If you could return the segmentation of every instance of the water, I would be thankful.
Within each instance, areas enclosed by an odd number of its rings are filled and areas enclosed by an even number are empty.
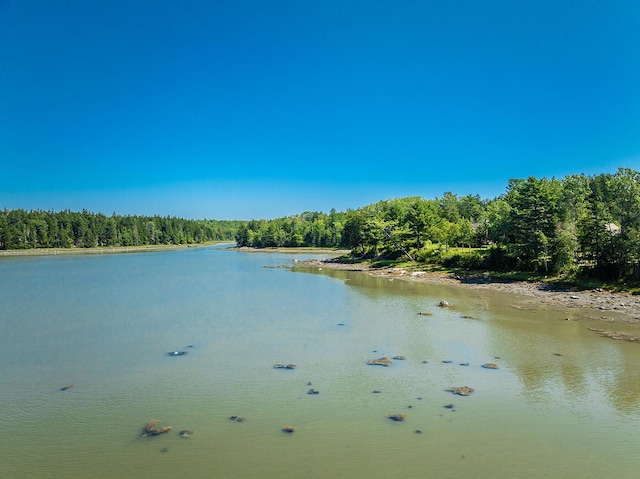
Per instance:
[[[8,258],[0,260],[0,478],[262,478],[570,478],[637,477],[640,412],[640,345],[604,339],[588,331],[588,321],[561,321],[576,312],[550,308],[516,309],[521,298],[491,292],[373,278],[358,273],[307,268],[281,268],[311,255],[240,253],[219,247],[123,255]],[[151,438],[139,437],[143,426],[151,418],[175,428],[169,433]],[[366,360],[383,356],[406,355],[390,367],[368,366]],[[468,397],[455,396],[445,389],[466,384],[476,390]],[[296,370],[272,369],[274,363],[297,363]],[[408,413],[407,421],[393,423],[386,415]],[[456,307],[442,310],[435,305],[444,298]],[[194,436],[184,440],[177,433],[192,428]],[[482,369],[485,362],[498,362],[499,370]],[[185,356],[169,357],[167,351],[188,350]],[[280,431],[287,424],[298,428],[292,435]],[[231,414],[246,417],[244,422],[230,421]],[[313,386],[320,394],[306,394]],[[442,407],[454,402],[454,411]]]

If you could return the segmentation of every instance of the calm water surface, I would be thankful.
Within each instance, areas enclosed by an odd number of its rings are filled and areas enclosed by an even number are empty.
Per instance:
[[[548,308],[518,309],[520,298],[497,293],[368,277],[354,272],[282,267],[312,255],[241,253],[218,247],[163,252],[94,256],[11,258],[0,259],[0,477],[5,478],[334,478],[636,478],[640,464],[640,345],[606,340],[588,331],[589,322],[561,320],[578,312]],[[139,437],[143,425],[152,418],[173,427],[173,432],[152,438]],[[406,355],[387,368],[365,365],[368,359],[383,356]],[[466,384],[476,390],[468,397],[454,396],[445,389]],[[297,363],[296,370],[273,370],[273,363]],[[391,422],[387,414],[408,413],[407,421]],[[442,298],[456,305],[451,310],[436,307]],[[194,429],[192,438],[182,439],[176,431]],[[168,357],[167,351],[189,350],[186,356]],[[498,362],[499,370],[482,369],[482,363]],[[298,428],[294,435],[280,432],[286,424]],[[247,417],[242,423],[228,420],[232,414]],[[307,395],[311,386],[321,394]]]

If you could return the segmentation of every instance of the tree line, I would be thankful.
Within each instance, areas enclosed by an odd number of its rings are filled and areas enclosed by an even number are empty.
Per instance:
[[[168,245],[194,244],[215,241],[233,241],[241,221],[190,220],[173,217],[147,216],[122,216],[114,214],[110,216],[86,211],[76,212],[65,210],[60,212],[37,210],[26,211],[21,209],[11,210],[0,210],[0,250],[42,248],[84,248],[110,246]]]
[[[448,191],[438,198],[427,199],[417,196],[385,200],[344,212],[307,212],[287,217],[246,221],[188,220],[172,217],[126,216],[95,214],[88,211],[0,210],[0,249],[51,248],[69,248],[202,243],[210,241],[235,240],[238,246],[257,247],[340,247],[349,249],[355,258],[398,259],[472,269],[537,272],[550,275],[582,273],[608,279],[640,279],[640,172],[627,168],[621,168],[614,174],[573,175],[560,179],[535,178],[513,179],[508,182],[505,193],[493,199],[481,199],[479,195],[458,196]]]
[[[263,219],[250,221],[240,226],[235,237],[237,246],[244,247],[264,248],[269,247],[337,247],[342,245],[342,233],[345,214],[331,210],[330,214],[318,212],[305,212],[297,215],[267,220]]]
[[[397,259],[403,257],[407,260],[478,269],[537,272],[545,274],[569,274],[584,273],[603,278],[640,279],[640,172],[621,167],[615,174],[573,175],[560,179],[534,178],[509,180],[505,193],[494,199],[482,199],[477,195],[458,196],[449,192],[438,198],[428,200],[417,196],[386,200],[344,212],[308,213],[269,220],[254,220],[240,226],[236,236],[238,246],[262,247],[279,246],[316,246],[349,248],[354,257]]]

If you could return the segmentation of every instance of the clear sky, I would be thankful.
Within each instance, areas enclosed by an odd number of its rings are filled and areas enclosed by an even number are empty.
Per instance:
[[[448,191],[490,198],[503,194],[509,178],[544,177],[615,172],[620,165],[640,170],[640,3],[636,0],[439,0],[390,1],[386,0],[212,0],[206,1],[126,0],[0,0],[0,208],[49,209],[221,219],[273,218],[308,211],[346,210],[389,198],[418,195],[430,199]]]

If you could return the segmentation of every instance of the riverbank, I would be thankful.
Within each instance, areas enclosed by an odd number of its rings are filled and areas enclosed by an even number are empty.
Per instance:
[[[96,254],[113,254],[160,251],[210,246],[217,243],[209,243],[205,244],[173,245],[156,245],[105,247],[85,248],[44,248],[11,250],[0,250],[0,257],[31,256],[73,255]]]
[[[346,255],[350,253],[350,250],[330,248],[312,247],[270,247],[264,248],[242,247],[232,247],[231,249],[241,252],[258,253],[276,253],[299,254],[321,254],[342,255]]]
[[[577,287],[562,287],[542,282],[510,281],[492,278],[489,273],[464,276],[448,272],[438,272],[422,270],[410,270],[398,267],[374,267],[369,263],[350,263],[333,258],[325,260],[311,260],[304,263],[309,266],[362,272],[371,276],[410,281],[447,284],[478,290],[485,289],[531,297],[530,303],[541,303],[566,308],[582,308],[589,311],[588,318],[611,322],[640,323],[640,297],[629,293],[609,291],[600,288],[594,289],[581,289]]]

